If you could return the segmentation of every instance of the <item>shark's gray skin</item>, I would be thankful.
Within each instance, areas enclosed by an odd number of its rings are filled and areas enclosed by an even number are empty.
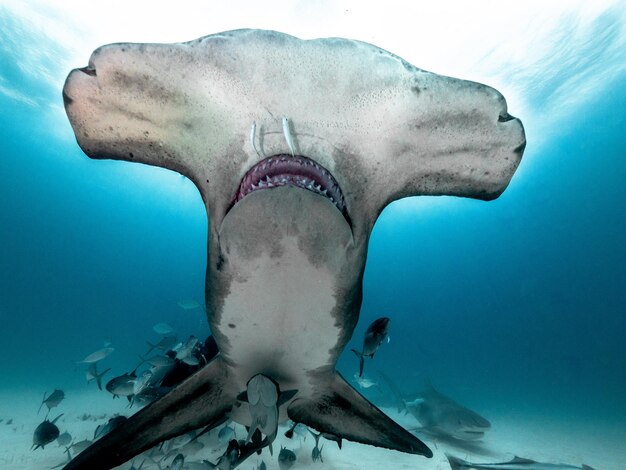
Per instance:
[[[468,462],[456,457],[446,454],[452,470],[595,470],[584,464],[580,467],[564,464],[554,464],[537,462],[529,459],[517,457],[508,462],[496,463],[474,463]]]
[[[498,197],[508,184],[526,147],[522,123],[508,114],[504,97],[491,87],[425,72],[388,52],[362,42],[336,38],[305,41],[273,31],[234,30],[179,44],[112,44],[95,50],[87,67],[70,72],[63,90],[65,108],[80,146],[89,157],[125,160],[168,168],[189,177],[199,189],[209,215],[206,305],[209,325],[221,352],[215,359],[167,395],[148,406],[71,462],[66,468],[111,468],[161,441],[197,428],[223,422],[225,415],[242,425],[251,425],[248,404],[237,399],[251,377],[261,373],[275,381],[281,390],[297,390],[296,394],[279,406],[278,421],[292,420],[345,439],[430,457],[433,453],[421,441],[392,421],[351,387],[335,370],[336,361],[355,329],[362,297],[362,281],[370,233],[380,212],[393,200],[412,195],[452,195],[488,200]]]

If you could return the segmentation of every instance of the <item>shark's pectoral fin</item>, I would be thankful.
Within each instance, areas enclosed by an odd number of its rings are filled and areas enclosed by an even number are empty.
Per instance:
[[[65,470],[87,469],[92,470],[104,470],[113,468],[129,460],[140,453],[163,441],[207,425],[217,426],[222,423],[235,402],[235,394],[231,389],[228,368],[218,355],[213,361],[190,377],[166,395],[146,407],[131,417],[122,425],[96,442],[66,465]]]
[[[337,372],[334,377],[330,377],[328,383],[318,396],[310,399],[303,398],[294,400],[288,407],[288,415],[291,420],[304,424],[315,429],[319,432],[330,434],[353,441],[396,450],[403,452],[422,455],[431,458],[433,453],[423,442],[396,423],[375,406],[368,401],[346,382]]]

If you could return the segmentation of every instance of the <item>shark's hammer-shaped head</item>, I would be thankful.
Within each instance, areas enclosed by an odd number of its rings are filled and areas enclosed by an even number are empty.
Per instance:
[[[210,218],[207,299],[210,322],[223,352],[229,348],[219,323],[231,282],[245,283],[250,278],[251,260],[268,253],[259,269],[269,270],[269,263],[299,251],[306,260],[334,277],[334,295],[344,310],[345,335],[334,339],[337,353],[343,348],[357,319],[361,280],[369,234],[379,213],[391,201],[410,195],[452,195],[484,199],[494,199],[505,189],[522,156],[525,141],[522,123],[508,114],[504,99],[495,89],[476,83],[440,76],[418,69],[396,56],[366,43],[341,39],[302,40],[272,31],[242,30],[218,34],[182,44],[112,44],[94,51],[87,67],[71,72],[64,89],[66,109],[81,148],[92,158],[111,158],[145,163],[175,170],[190,178],[200,190]],[[280,242],[289,237],[296,245],[293,251]],[[285,283],[295,272],[274,280]]]
[[[451,195],[493,200],[506,188],[521,158],[526,141],[521,122],[508,114],[503,96],[490,87],[421,71],[394,55],[369,44],[345,39],[302,40],[273,31],[237,30],[178,44],[112,44],[94,51],[87,67],[70,72],[63,91],[66,110],[81,148],[92,158],[110,158],[144,163],[174,170],[190,178],[200,190],[209,217],[206,301],[209,324],[220,349],[219,357],[171,392],[130,419],[123,428],[100,441],[67,468],[100,463],[102,469],[124,461],[156,443],[196,427],[221,423],[226,415],[243,424],[251,424],[247,406],[237,399],[251,377],[261,374],[276,382],[279,391],[294,390],[296,394],[278,403],[279,422],[287,417],[337,437],[428,456],[433,452],[362,398],[335,371],[335,363],[356,326],[361,299],[361,286],[370,232],[380,212],[393,200],[412,195]]]

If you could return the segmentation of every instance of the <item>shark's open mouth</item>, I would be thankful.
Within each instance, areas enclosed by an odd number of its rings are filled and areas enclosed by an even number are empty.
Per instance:
[[[282,154],[264,159],[251,168],[244,176],[234,197],[231,206],[233,206],[247,195],[255,191],[290,185],[311,191],[327,198],[333,203],[349,222],[344,196],[338,183],[329,171],[311,159],[303,156],[294,156]]]

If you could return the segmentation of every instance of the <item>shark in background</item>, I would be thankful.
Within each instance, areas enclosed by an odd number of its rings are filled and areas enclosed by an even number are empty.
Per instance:
[[[515,457],[511,460],[507,462],[497,463],[472,463],[450,455],[445,454],[450,464],[451,470],[594,470],[593,468],[583,464],[582,467],[578,467],[566,464],[554,464],[537,462],[533,460],[519,457]]]
[[[392,379],[380,371],[379,373],[396,398],[398,412],[410,413],[422,426],[414,430],[421,432],[425,432],[433,435],[451,438],[461,441],[476,441],[482,439],[491,426],[489,421],[476,412],[460,404],[451,398],[441,393],[429,384],[424,387],[422,391],[409,396],[403,393]]]
[[[369,236],[379,214],[393,200],[414,195],[451,195],[491,201],[504,191],[519,163],[526,143],[522,123],[508,113],[504,97],[491,87],[422,71],[393,54],[361,41],[334,38],[304,41],[275,31],[235,30],[177,44],[113,44],[96,49],[87,66],[70,72],[63,90],[65,108],[80,147],[90,158],[123,160],[168,168],[190,178],[199,190],[209,215],[206,284],[206,312],[219,353],[211,362],[161,398],[148,405],[74,458],[65,469],[109,469],[163,441],[201,427],[215,427],[229,418],[244,426],[267,419],[272,424],[269,436],[241,444],[233,468],[255,451],[254,442],[271,442],[275,424],[290,419],[333,437],[430,457],[433,451],[366,400],[336,370],[336,361],[350,339],[358,319]],[[264,384],[262,416],[250,413],[253,403],[239,398],[255,376]]]

